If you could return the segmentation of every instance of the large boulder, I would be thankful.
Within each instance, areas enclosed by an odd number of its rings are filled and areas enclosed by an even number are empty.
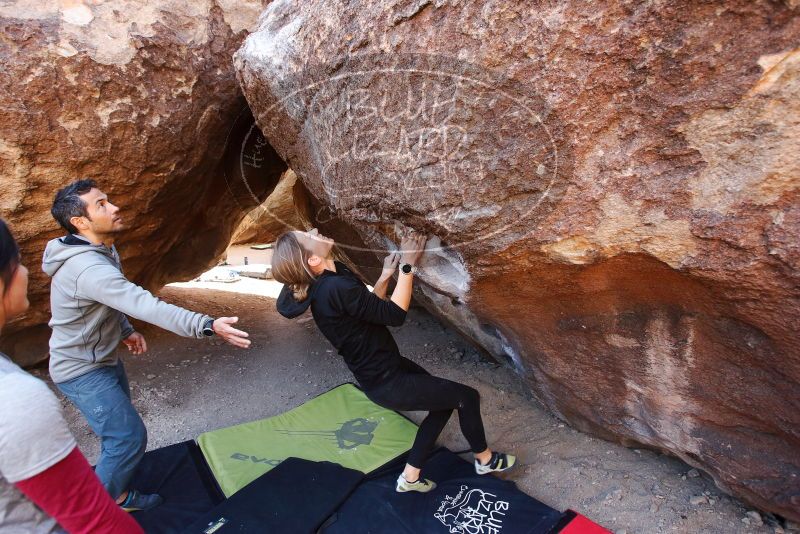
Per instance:
[[[305,214],[341,242],[358,268],[373,270],[382,252],[397,242],[397,227],[413,227],[434,237],[422,268],[420,299],[497,357],[505,358],[525,376],[541,403],[577,427],[608,439],[663,450],[709,472],[721,487],[762,508],[800,520],[800,168],[800,19],[796,3],[735,1],[722,3],[532,3],[503,0],[453,3],[436,0],[344,1],[274,1],[234,58],[240,82],[260,129],[305,185]]]
[[[258,206],[249,212],[239,225],[230,240],[231,245],[243,244],[268,243],[276,240],[285,231],[305,228],[296,208],[294,190],[296,183],[296,175],[290,168],[284,174],[269,196]]]
[[[30,285],[31,309],[27,315],[4,329],[3,348],[19,361],[27,364],[46,357],[47,328],[41,325],[49,320],[48,280],[39,267],[46,241],[63,233],[48,213],[55,190],[78,177],[92,177],[120,207],[130,228],[118,241],[127,276],[152,290],[167,282],[192,277],[221,257],[239,220],[264,199],[286,167],[258,133],[235,78],[231,56],[256,21],[268,0],[183,2],[173,0],[105,2],[34,2],[21,0],[0,5],[0,85],[3,89],[0,110],[0,215],[9,222],[22,247],[23,260],[31,269]],[[250,187],[242,189],[244,174]],[[39,327],[20,331],[31,324]]]

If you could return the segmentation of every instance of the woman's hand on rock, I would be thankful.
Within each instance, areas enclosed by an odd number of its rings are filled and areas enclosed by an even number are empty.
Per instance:
[[[392,277],[394,273],[398,267],[400,260],[400,256],[401,256],[399,251],[395,251],[388,254],[385,258],[383,262],[383,268],[381,278],[387,279]]]
[[[416,265],[424,251],[427,240],[426,236],[415,232],[411,232],[402,238],[400,246],[401,257],[400,262],[406,264]]]

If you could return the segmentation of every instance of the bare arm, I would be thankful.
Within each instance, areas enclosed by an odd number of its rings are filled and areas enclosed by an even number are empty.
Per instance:
[[[427,239],[425,236],[413,234],[403,238],[400,248],[401,252],[400,264],[407,264],[416,265],[424,250]],[[407,311],[409,307],[411,299],[413,286],[413,274],[399,274],[397,284],[390,300],[404,310]]]
[[[386,298],[389,282],[398,266],[400,258],[399,252],[391,252],[384,260],[382,274],[373,286],[373,294],[382,299]]]
[[[380,298],[385,300],[388,289],[389,279],[380,277],[373,287],[373,293]]]

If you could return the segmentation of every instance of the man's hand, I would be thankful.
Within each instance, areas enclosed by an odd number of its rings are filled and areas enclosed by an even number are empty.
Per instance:
[[[122,341],[127,347],[130,352],[135,355],[144,354],[147,350],[147,345],[144,336],[137,332],[135,332]]]
[[[383,262],[383,267],[380,279],[388,279],[392,277],[397,269],[400,259],[400,255],[399,251],[395,251],[386,256]]]
[[[221,317],[213,321],[212,328],[215,333],[230,344],[242,348],[248,348],[252,342],[248,338],[249,334],[243,331],[233,328],[232,325],[238,322],[238,317]]]

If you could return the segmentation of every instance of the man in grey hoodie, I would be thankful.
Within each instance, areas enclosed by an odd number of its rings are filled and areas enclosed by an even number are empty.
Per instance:
[[[248,334],[233,327],[239,318],[223,317],[216,319],[163,302],[144,289],[128,281],[122,272],[119,256],[114,245],[115,236],[125,228],[117,206],[113,205],[92,180],[78,180],[57,192],[51,211],[54,218],[69,233],[65,237],[51,240],[45,250],[42,268],[51,278],[51,302],[50,375],[57,386],[80,410],[101,440],[101,451],[95,472],[114,499],[128,511],[155,507],[162,501],[159,495],[145,495],[127,486],[146,449],[147,435],[143,422],[131,402],[129,387],[122,360],[115,353],[121,340],[133,354],[143,354],[147,349],[145,338],[132,327],[127,316],[151,323],[185,337],[203,338],[217,335],[234,346],[246,348],[250,345]]]

